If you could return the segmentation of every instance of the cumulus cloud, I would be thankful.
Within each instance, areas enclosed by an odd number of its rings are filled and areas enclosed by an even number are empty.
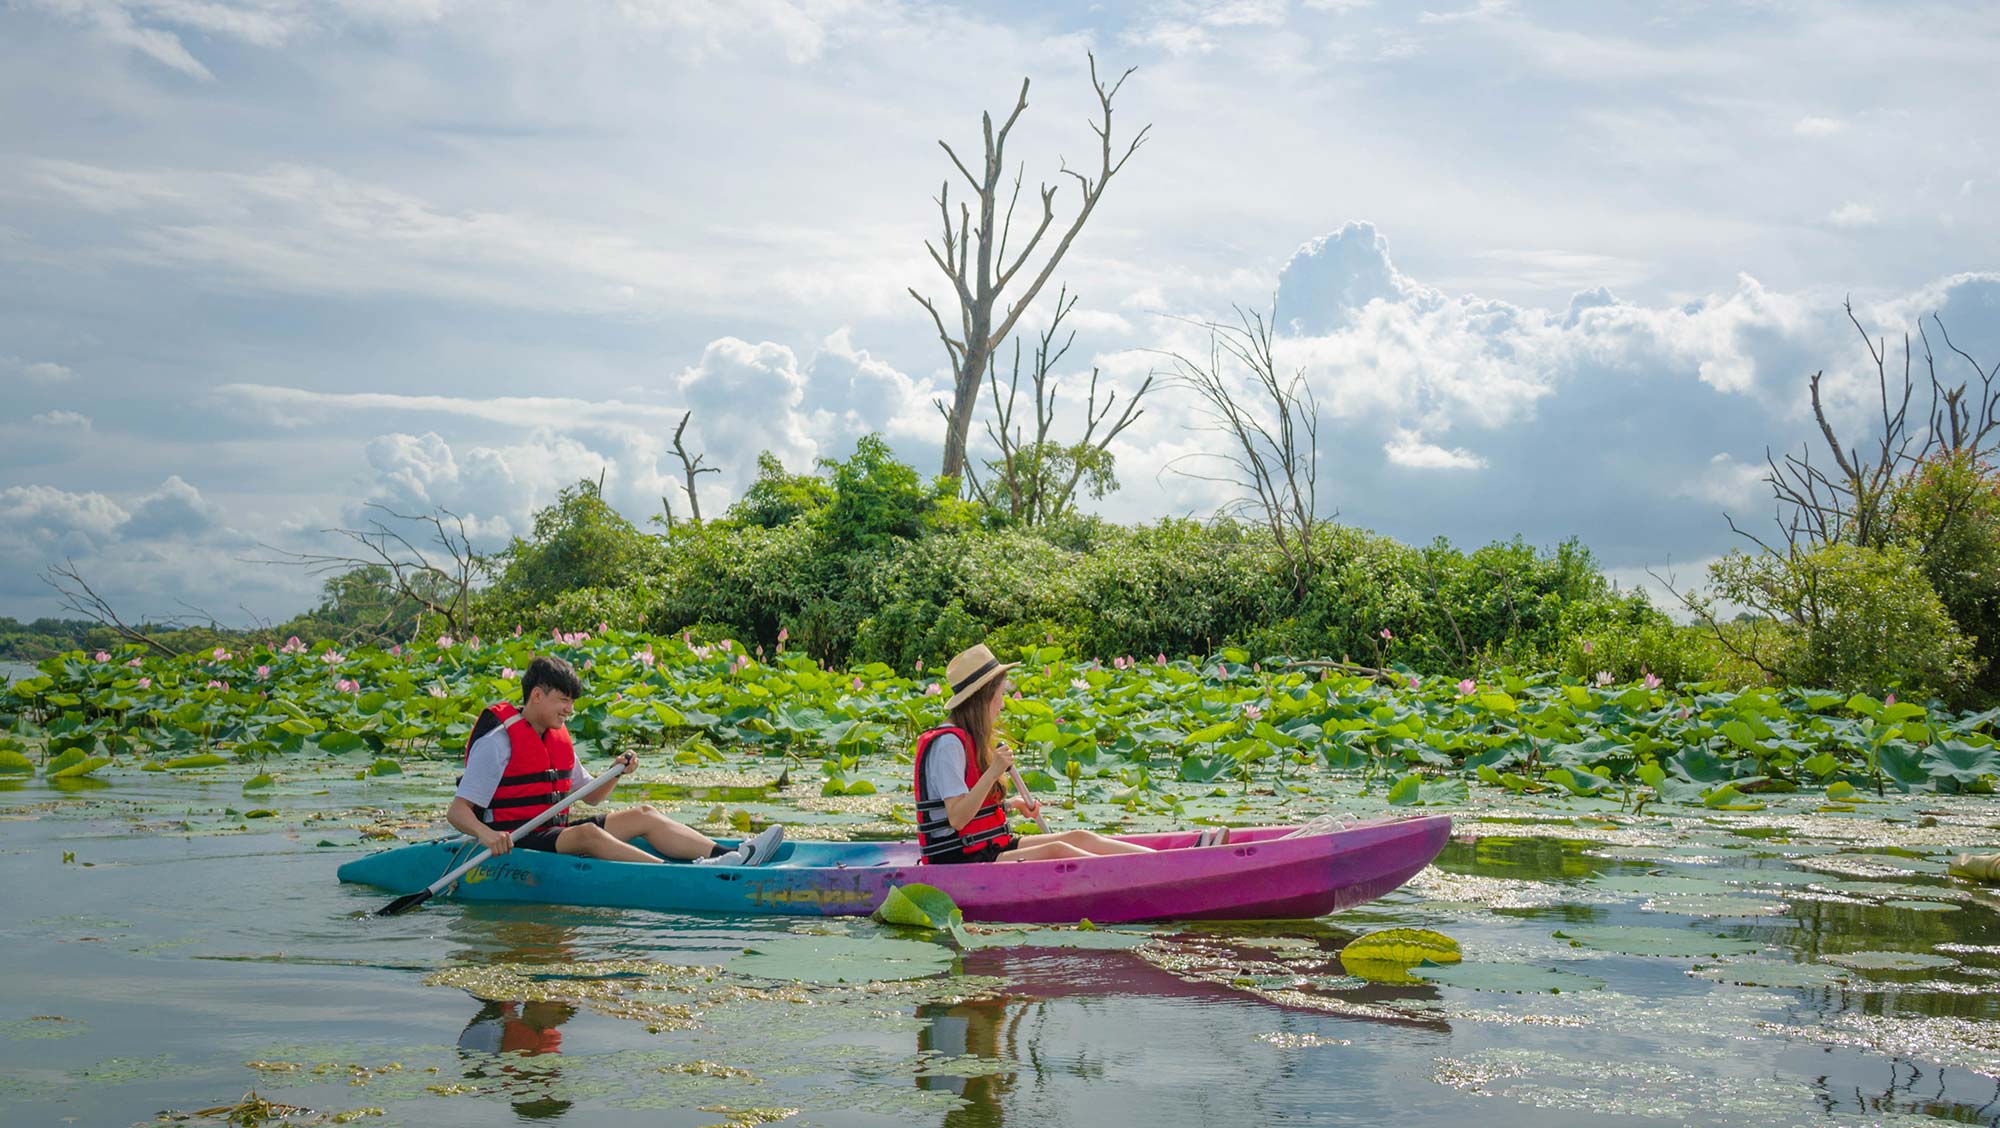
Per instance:
[[[91,428],[92,422],[89,417],[77,412],[65,410],[54,410],[33,415],[30,420],[36,425],[54,430],[88,432]]]
[[[1877,218],[1873,208],[1857,202],[1849,201],[1827,214],[1824,221],[1835,227],[1851,229],[1876,225]]]
[[[169,477],[159,488],[137,500],[127,521],[119,531],[126,539],[145,540],[172,537],[191,537],[211,531],[220,525],[220,513],[217,507],[205,499],[197,489],[175,474]]]
[[[16,375],[32,384],[49,385],[67,381],[74,377],[74,371],[65,365],[49,361],[28,361],[18,357],[0,357],[0,371]]]

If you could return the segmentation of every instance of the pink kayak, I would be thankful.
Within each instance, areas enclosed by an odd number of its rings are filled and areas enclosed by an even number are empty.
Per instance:
[[[926,882],[950,894],[968,920],[1035,923],[1092,922],[1109,923],[1179,919],[1294,919],[1318,917],[1363,903],[1396,889],[1428,865],[1450,839],[1448,815],[1347,824],[1329,832],[1287,837],[1289,826],[1233,830],[1228,845],[1196,847],[1192,830],[1121,837],[1155,852],[1055,861],[919,866],[916,843],[786,842],[769,864],[753,867],[620,863],[520,850],[472,869],[450,895],[460,900],[545,903],[705,912],[852,916],[872,912],[892,886]],[[449,870],[465,839],[407,845],[353,860],[340,867],[339,878],[399,893],[417,892]]]

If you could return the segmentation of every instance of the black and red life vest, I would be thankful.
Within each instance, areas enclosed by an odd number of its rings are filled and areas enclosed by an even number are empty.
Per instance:
[[[509,831],[523,825],[561,800],[571,789],[576,757],[574,747],[566,727],[555,727],[539,735],[512,702],[501,702],[487,707],[474,727],[465,749],[468,762],[472,745],[497,725],[506,729],[510,742],[510,758],[488,807],[474,808],[481,822],[497,830]]]
[[[925,774],[926,756],[935,739],[946,734],[956,736],[965,751],[965,782],[968,790],[977,786],[983,773],[972,738],[966,730],[951,725],[929,730],[919,736],[915,756],[915,794],[921,859],[925,863],[938,856],[958,852],[976,854],[990,850],[996,853],[1008,849],[1014,838],[1009,834],[999,788],[991,788],[974,817],[962,827],[954,828],[947,817],[944,799],[929,796]]]

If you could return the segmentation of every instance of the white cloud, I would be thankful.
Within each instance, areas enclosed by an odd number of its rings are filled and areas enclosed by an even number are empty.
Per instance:
[[[119,529],[121,537],[138,540],[198,536],[220,527],[220,510],[204,498],[198,489],[174,474],[153,492],[139,498],[133,506],[129,520]]]
[[[32,416],[31,421],[37,425],[55,430],[71,430],[87,432],[91,429],[92,421],[88,416],[76,412],[64,410],[53,410]]]
[[[1709,502],[1740,519],[1750,510],[1769,500],[1769,489],[1765,482],[1767,468],[1763,463],[1738,461],[1731,455],[1725,452],[1715,454],[1697,476],[1683,480],[1675,491],[1677,495]]]
[[[1415,431],[1404,431],[1395,439],[1385,444],[1383,449],[1390,463],[1414,469],[1437,470],[1477,470],[1486,467],[1486,460],[1462,448],[1447,449],[1424,441]]]
[[[28,362],[16,357],[0,357],[0,371],[11,371],[33,383],[42,384],[54,384],[69,380],[74,376],[73,370],[63,364],[47,361]]]
[[[1876,224],[1877,218],[1873,208],[1856,202],[1848,201],[1825,216],[1825,221],[1832,226],[1849,229],[1872,226]]]
[[[1848,124],[1841,119],[1819,116],[1808,116],[1800,119],[1793,125],[1793,132],[1799,136],[1814,137],[1831,136],[1842,132]]]

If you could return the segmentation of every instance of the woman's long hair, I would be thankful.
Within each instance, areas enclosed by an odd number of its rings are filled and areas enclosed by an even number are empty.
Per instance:
[[[993,730],[989,710],[992,699],[1002,691],[1007,679],[1004,675],[992,679],[950,712],[951,724],[966,731],[972,738],[981,773],[987,768],[993,740]]]

